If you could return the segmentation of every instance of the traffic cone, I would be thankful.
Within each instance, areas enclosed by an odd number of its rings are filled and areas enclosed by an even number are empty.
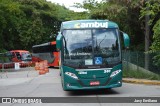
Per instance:
[[[35,70],[38,71],[39,69],[39,62],[36,62],[35,65]]]
[[[43,61],[39,63],[39,69],[40,67],[39,71],[39,75],[45,74],[46,73],[44,69],[44,62]]]
[[[39,75],[42,75],[46,73],[45,71],[39,71]]]
[[[44,68],[45,72],[49,72],[48,65],[48,61],[46,60],[44,60]]]

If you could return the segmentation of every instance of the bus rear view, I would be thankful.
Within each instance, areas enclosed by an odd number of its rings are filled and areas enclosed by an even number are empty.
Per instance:
[[[71,90],[90,89],[109,88],[118,87],[122,86],[122,65],[121,50],[121,46],[120,33],[122,33],[122,37],[124,38],[125,47],[129,47],[129,39],[127,34],[120,32],[117,24],[113,22],[105,20],[79,20],[75,21],[71,21],[63,22],[61,26],[61,30],[58,36],[57,37],[57,47],[60,51],[60,59],[61,65],[60,67],[62,86],[64,90]]]
[[[45,43],[38,45],[36,45],[32,46],[33,53],[32,56],[32,60],[33,62],[37,62],[41,61],[46,60],[48,61],[48,65],[52,67],[58,67],[59,65],[59,54],[56,49],[56,41],[51,42]]]

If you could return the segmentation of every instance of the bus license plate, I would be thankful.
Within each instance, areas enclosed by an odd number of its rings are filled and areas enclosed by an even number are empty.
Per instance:
[[[98,81],[91,81],[90,84],[91,86],[100,85],[100,82]]]

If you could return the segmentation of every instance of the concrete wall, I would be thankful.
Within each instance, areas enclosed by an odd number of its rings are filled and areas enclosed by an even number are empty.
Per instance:
[[[156,74],[152,72],[141,67],[126,61],[123,61],[123,67],[124,67],[129,70],[131,70],[135,71],[133,70],[137,71],[135,70],[140,71],[151,74]]]

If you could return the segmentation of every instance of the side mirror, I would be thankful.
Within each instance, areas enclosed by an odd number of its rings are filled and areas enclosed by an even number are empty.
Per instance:
[[[63,37],[61,33],[59,33],[56,39],[56,47],[58,51],[61,50],[62,44],[62,37]]]
[[[129,48],[130,43],[130,39],[128,35],[129,34],[127,34],[123,32],[122,31],[123,35],[124,45],[125,48]]]

